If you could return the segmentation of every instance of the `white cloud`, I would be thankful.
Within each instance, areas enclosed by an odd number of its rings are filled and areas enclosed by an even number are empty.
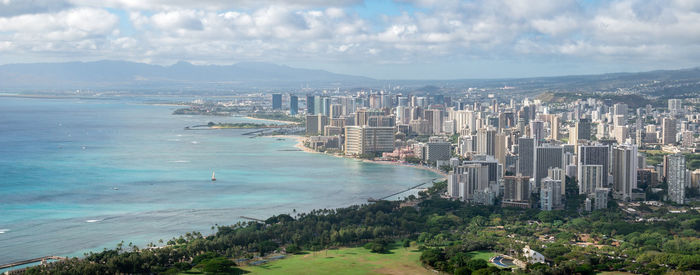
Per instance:
[[[158,63],[170,63],[180,59],[199,63],[231,63],[240,61],[301,62],[357,62],[361,60],[376,64],[404,64],[484,58],[505,59],[512,58],[533,60],[562,57],[633,63],[642,60],[678,62],[700,57],[700,5],[698,1],[684,0],[662,1],[616,0],[585,8],[577,0],[551,0],[535,1],[513,0],[434,1],[428,0],[403,1],[417,6],[415,12],[402,12],[396,15],[382,15],[379,19],[364,18],[348,5],[357,4],[357,0],[326,1],[314,0],[281,2],[269,0],[258,1],[110,0],[103,1],[81,0],[42,0],[34,3],[59,3],[21,6],[14,0],[0,0],[0,7],[14,5],[13,11],[4,16],[0,10],[0,52],[10,56],[21,56],[31,53],[51,55],[60,52],[73,53],[72,57],[100,59],[125,59]],[[126,28],[120,28],[119,17],[105,8],[123,9]]]

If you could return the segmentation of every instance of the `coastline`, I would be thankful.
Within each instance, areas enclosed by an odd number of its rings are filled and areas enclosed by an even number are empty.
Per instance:
[[[285,138],[295,139],[297,142],[294,147],[308,153],[324,154],[336,157],[341,158],[356,160],[368,163],[372,163],[386,165],[391,165],[409,167],[431,171],[441,176],[439,177],[446,178],[448,173],[443,172],[438,169],[425,166],[410,164],[397,161],[392,161],[370,160],[344,156],[339,155],[320,152],[314,150],[303,145],[307,139],[307,137],[294,135],[270,135],[264,137]]]

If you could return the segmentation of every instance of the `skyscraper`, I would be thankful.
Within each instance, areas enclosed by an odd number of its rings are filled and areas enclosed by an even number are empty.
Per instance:
[[[675,119],[669,118],[663,118],[662,123],[662,143],[666,145],[673,144],[676,142],[676,123]]]
[[[310,95],[307,95],[306,98],[306,111],[307,115],[311,115],[315,114],[315,97]]]
[[[578,159],[577,164],[579,168],[578,171],[578,178],[580,182],[582,172],[581,167],[584,165],[602,165],[601,178],[601,186],[593,186],[592,189],[586,189],[590,192],[587,193],[593,192],[596,187],[608,187],[609,185],[608,178],[610,162],[610,151],[608,146],[602,145],[592,145],[588,146],[579,146],[578,155]]]
[[[280,110],[282,107],[282,94],[272,94],[272,109],[275,110]]]
[[[563,148],[560,146],[546,145],[542,147],[536,147],[535,154],[535,177],[534,175],[536,187],[539,187],[542,179],[546,177],[550,168],[555,168],[564,169],[564,159]]]
[[[551,119],[551,138],[554,140],[559,140],[561,137],[559,133],[560,132],[559,127],[560,129],[560,120],[559,116],[555,115],[553,115]]]
[[[667,174],[668,192],[669,200],[679,204],[684,204],[685,202],[686,175],[686,171],[685,156],[679,153],[668,156],[668,169]]]
[[[496,128],[482,128],[477,131],[477,154],[483,154],[493,156],[495,155]]]
[[[508,206],[523,207],[528,208],[529,206],[530,193],[529,184],[529,177],[523,176],[517,175],[519,176],[504,176],[504,187],[503,206]]]
[[[540,201],[542,210],[550,211],[560,206],[561,204],[561,180],[555,180],[548,177],[542,179],[540,191]]]
[[[637,178],[636,180],[637,172],[637,146],[626,144],[617,146],[613,149],[612,160],[614,191],[617,197],[624,200],[629,200],[631,197],[632,189],[636,189]]]
[[[298,97],[295,95],[290,95],[290,115],[296,115],[298,112]]]
[[[458,191],[457,197],[459,197],[464,201],[472,201],[475,190],[484,190],[488,185],[488,167],[477,164],[466,164],[468,165],[457,166],[453,172],[451,173],[453,182],[452,188]],[[456,182],[456,189],[454,183],[454,182]]]
[[[579,194],[593,194],[597,188],[603,188],[603,166],[594,164],[584,165],[579,164],[578,169],[578,174]]]
[[[672,116],[673,115],[674,116],[680,114],[682,111],[682,100],[680,99],[669,99],[668,102],[668,109]]]
[[[309,135],[319,135],[323,133],[324,133],[324,128],[329,124],[329,120],[327,116],[324,116],[320,114],[316,114],[318,115],[307,115],[306,118],[306,134]]]
[[[577,134],[577,138],[580,139],[590,140],[591,138],[591,120],[588,118],[582,118],[577,121],[575,126],[576,128]]]
[[[534,174],[534,158],[535,140],[531,138],[522,137],[518,139],[518,151],[519,153],[517,169],[517,173],[531,178]]]
[[[541,140],[545,138],[545,133],[544,122],[540,120],[532,120],[534,121],[530,121],[530,137],[533,138],[539,142]]]

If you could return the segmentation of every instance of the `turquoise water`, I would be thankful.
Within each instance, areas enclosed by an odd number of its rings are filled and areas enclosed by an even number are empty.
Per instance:
[[[121,240],[142,246],[193,231],[209,234],[214,224],[224,225],[238,222],[241,215],[265,219],[270,215],[322,208],[334,208],[365,202],[368,197],[380,197],[437,177],[434,173],[414,168],[367,163],[324,155],[289,150],[297,143],[294,139],[250,138],[241,134],[251,130],[214,130],[186,131],[183,127],[210,122],[243,122],[245,118],[170,115],[176,107],[148,105],[128,100],[32,99],[0,97],[0,264],[43,256],[78,256],[87,251],[98,251],[105,247],[112,248]],[[217,182],[210,181],[212,171],[216,171]]]

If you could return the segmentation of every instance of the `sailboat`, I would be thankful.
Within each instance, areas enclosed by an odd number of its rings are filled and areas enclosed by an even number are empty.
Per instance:
[[[215,172],[213,171],[211,180],[214,181],[216,181],[215,174]]]

